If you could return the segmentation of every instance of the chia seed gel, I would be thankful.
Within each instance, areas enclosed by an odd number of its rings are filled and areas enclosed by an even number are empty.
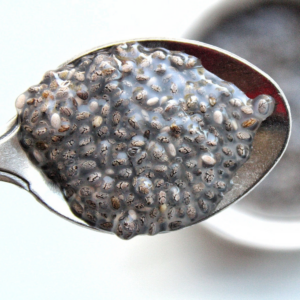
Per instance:
[[[163,48],[148,49],[137,43],[128,43],[93,52],[57,70],[47,72],[39,85],[31,87],[15,100],[20,122],[19,141],[32,161],[52,180],[60,187],[73,213],[92,226],[107,231],[112,231],[125,240],[140,234],[155,234],[162,231],[176,230],[204,220],[215,208],[232,185],[231,180],[238,168],[246,162],[250,154],[255,133],[261,122],[273,112],[274,100],[269,96],[263,95],[251,100],[233,84],[226,82],[204,69],[199,59],[182,52],[173,52]]]

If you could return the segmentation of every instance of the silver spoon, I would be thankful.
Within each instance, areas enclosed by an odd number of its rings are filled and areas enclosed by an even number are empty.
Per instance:
[[[223,199],[203,220],[222,210],[243,197],[259,183],[273,168],[284,153],[290,136],[291,126],[291,118],[288,104],[283,93],[274,81],[266,74],[248,62],[231,53],[213,46],[198,42],[186,40],[174,40],[158,38],[139,39],[108,44],[93,49],[75,57],[61,66],[65,66],[84,56],[96,51],[126,42],[138,42],[149,48],[161,47],[175,51],[181,51],[200,59],[205,69],[226,81],[234,84],[250,98],[254,98],[264,93],[275,98],[276,108],[271,116],[261,126],[256,134],[253,145],[253,150],[249,160],[239,169],[233,179],[234,185],[231,191],[225,194]],[[28,191],[41,203],[45,205],[48,209],[69,220],[92,229],[100,230],[72,213],[59,187],[46,177],[28,158],[20,144],[17,135],[21,125],[16,117],[1,131],[0,146],[0,180],[14,184]]]

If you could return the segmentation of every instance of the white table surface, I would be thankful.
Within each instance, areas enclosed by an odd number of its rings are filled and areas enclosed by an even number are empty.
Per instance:
[[[149,237],[137,237],[130,241],[124,241],[112,235],[102,234],[76,226],[51,213],[41,205],[28,193],[10,184],[0,183],[1,194],[0,209],[1,213],[0,224],[1,232],[0,255],[0,299],[44,300],[77,299],[217,299],[257,299],[300,299],[300,252],[276,252],[251,249],[227,242],[215,236],[199,225],[177,232]],[[189,0],[179,2],[158,0],[146,1],[61,0],[43,1],[2,1],[0,3],[1,18],[0,79],[1,94],[0,125],[5,124],[15,113],[14,102],[16,97],[30,86],[38,82],[45,71],[56,67],[67,59],[89,48],[109,42],[128,38],[153,36],[183,37],[192,22],[210,6],[217,4],[218,0],[213,1]]]

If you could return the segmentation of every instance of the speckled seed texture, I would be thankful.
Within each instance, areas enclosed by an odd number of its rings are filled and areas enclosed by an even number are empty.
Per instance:
[[[39,85],[31,87],[17,99],[16,104],[21,125],[19,136],[20,142],[30,158],[44,173],[60,187],[73,213],[92,226],[107,231],[113,232],[123,239],[129,239],[139,234],[156,234],[160,232],[176,230],[198,222],[207,217],[231,187],[231,180],[237,170],[249,157],[255,132],[262,121],[272,113],[275,101],[269,96],[262,95],[252,100],[231,83],[226,82],[204,69],[198,59],[182,52],[175,52],[162,48],[148,49],[137,43],[128,43],[93,52],[57,70],[47,72]]]

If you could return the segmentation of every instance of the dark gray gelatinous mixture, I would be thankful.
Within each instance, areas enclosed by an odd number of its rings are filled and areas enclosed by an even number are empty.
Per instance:
[[[237,170],[249,157],[255,132],[263,120],[273,112],[274,102],[270,97],[263,95],[251,100],[234,85],[224,81],[204,69],[198,59],[182,52],[173,52],[162,48],[150,49],[136,44],[124,44],[92,53],[58,70],[47,72],[39,85],[31,87],[16,100],[21,126],[19,136],[20,142],[32,160],[46,175],[60,186],[73,212],[92,226],[108,231],[114,231],[120,238],[128,239],[138,234],[155,234],[161,231],[175,230],[198,222],[206,217],[222,199],[223,195],[231,188],[231,179]]]

